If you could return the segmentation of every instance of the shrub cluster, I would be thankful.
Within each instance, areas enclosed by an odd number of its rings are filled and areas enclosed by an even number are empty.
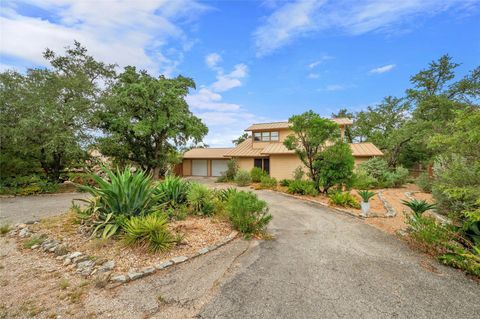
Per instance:
[[[237,161],[234,159],[232,159],[228,161],[227,166],[227,170],[221,173],[221,174],[222,175],[217,178],[217,182],[229,182],[234,181],[236,175],[237,175],[239,168]]]
[[[338,206],[355,208],[359,210],[360,206],[358,199],[353,195],[349,193],[351,192],[344,192],[338,191],[332,193],[328,195],[330,204]]]
[[[315,186],[314,182],[307,180],[293,180],[288,182],[288,193],[294,194],[307,195],[314,196],[318,195],[318,192]]]
[[[241,170],[239,171],[238,171],[236,176],[235,177],[235,183],[239,186],[247,186],[251,184],[252,180],[250,175],[249,172]]]
[[[118,170],[114,172],[104,168],[105,178],[95,175],[91,175],[97,186],[91,186],[83,185],[79,187],[91,194],[92,198],[87,200],[88,206],[82,210],[77,207],[79,216],[84,225],[90,227],[92,236],[106,238],[113,237],[122,238],[127,244],[145,247],[153,251],[163,251],[169,249],[182,239],[182,235],[172,233],[167,226],[170,219],[182,219],[191,214],[206,216],[211,216],[215,214],[230,220],[235,228],[249,236],[262,231],[271,218],[267,213],[266,204],[252,194],[238,191],[232,188],[217,191],[200,184],[186,181],[177,177],[169,177],[158,183],[154,183],[150,176],[141,171],[133,172],[127,167],[124,171]],[[235,207],[237,203],[247,205],[241,208]]]
[[[257,167],[253,167],[250,172],[251,180],[251,181],[255,183],[259,183],[263,177],[267,176],[266,172],[261,169],[262,168]]]
[[[432,184],[433,180],[432,179],[427,172],[422,172],[415,181],[416,185],[424,192],[431,193],[432,189]]]
[[[262,175],[260,182],[260,188],[263,189],[276,189],[278,183],[276,179],[267,175],[263,176]]]
[[[57,192],[59,188],[59,184],[44,179],[37,175],[33,175],[29,176],[22,176],[10,178],[2,178],[0,184],[0,194],[11,195],[19,195],[24,196],[45,193],[50,193]]]
[[[400,187],[407,182],[409,174],[409,170],[400,166],[394,169],[389,169],[388,164],[383,158],[375,157],[359,165],[353,177],[353,187],[359,189],[385,188]]]

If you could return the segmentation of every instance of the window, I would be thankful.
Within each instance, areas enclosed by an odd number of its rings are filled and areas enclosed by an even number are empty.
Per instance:
[[[260,141],[261,137],[261,133],[257,132],[255,133],[254,134],[254,141]]]
[[[261,133],[262,141],[270,141],[270,132],[263,132]]]
[[[271,132],[270,135],[271,141],[278,141],[279,139],[279,133],[277,132]]]

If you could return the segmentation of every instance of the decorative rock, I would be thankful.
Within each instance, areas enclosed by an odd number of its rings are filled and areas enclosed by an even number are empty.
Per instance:
[[[75,258],[74,259],[73,257],[72,262],[77,264],[78,263],[79,263],[90,260],[88,256],[80,256]]]
[[[67,246],[63,245],[59,245],[55,247],[54,252],[57,256],[63,256],[67,254],[68,252]]]
[[[76,272],[81,274],[81,275],[85,277],[89,276],[92,272],[93,270],[93,266],[96,264],[91,260],[85,260],[87,261],[83,261],[77,264],[77,270]]]
[[[128,280],[127,276],[123,275],[116,275],[118,276],[111,277],[110,280],[114,282],[123,283],[127,282]]]
[[[78,257],[82,255],[82,253],[77,251],[78,252],[72,252],[68,257],[68,258],[73,259]]]
[[[28,225],[31,225],[37,223],[37,221],[33,220],[29,220],[31,221],[28,221],[24,224]]]
[[[93,267],[95,264],[95,262],[91,260],[87,260],[77,263],[77,268],[82,268]]]
[[[188,261],[188,257],[184,256],[178,256],[171,259],[171,260],[174,264],[178,264],[186,261],[187,259]]]
[[[71,264],[71,262],[72,262],[70,258],[65,258],[63,264],[63,266],[67,266]]]
[[[204,247],[206,248],[203,248],[197,251],[199,252],[196,252],[200,255],[204,254],[208,252],[209,252],[209,251],[208,247]]]
[[[30,232],[28,228],[22,228],[19,233],[19,236],[23,238],[26,237],[30,236]]]
[[[164,269],[174,264],[173,263],[173,262],[169,260],[170,261],[163,262],[159,264],[155,265],[155,268],[159,270]]]
[[[36,249],[40,247],[40,245],[36,244],[37,245],[33,245],[31,248],[32,250]]]
[[[131,271],[133,272],[129,272],[127,275],[130,280],[135,280],[140,278],[144,276],[144,274],[140,272],[135,272]]]
[[[114,267],[115,269],[115,261],[111,260],[109,261],[108,261],[102,264],[98,270],[101,271],[108,271],[113,269]]]
[[[146,268],[142,268],[141,271],[144,275],[148,275],[153,273],[155,272],[155,268],[153,267],[144,267]]]
[[[27,228],[27,225],[23,223],[19,224],[18,225],[17,223],[16,228],[21,229],[25,228],[26,226]]]

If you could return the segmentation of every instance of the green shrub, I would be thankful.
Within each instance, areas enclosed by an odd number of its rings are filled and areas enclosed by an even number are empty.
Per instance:
[[[294,194],[307,195],[314,196],[318,195],[318,191],[315,187],[315,185],[312,181],[302,180],[294,180],[289,183],[288,188],[288,193]]]
[[[362,169],[357,169],[353,176],[352,186],[357,189],[370,189],[375,188],[378,184],[378,180],[368,175],[366,171]]]
[[[272,217],[268,212],[267,202],[259,200],[257,196],[251,192],[241,191],[231,195],[227,204],[228,214],[234,228],[243,233],[246,237],[250,237],[263,231],[270,221],[271,221]]]
[[[258,167],[253,167],[250,172],[250,174],[252,182],[253,182],[257,183],[261,181],[261,178],[267,175],[265,171]]]
[[[33,246],[42,244],[47,238],[48,237],[44,234],[40,235],[35,235],[31,237],[26,241],[24,242],[23,247],[26,248],[30,249]]]
[[[409,177],[409,170],[401,166],[397,166],[395,170],[395,177],[394,186],[396,187],[400,187],[406,183]]]
[[[293,180],[287,179],[281,179],[279,183],[281,186],[288,187],[289,185],[292,181]]]
[[[187,201],[187,195],[189,191],[190,186],[190,182],[187,181],[179,177],[173,176],[167,176],[164,180],[157,185],[155,189],[155,193],[160,203],[163,203],[168,205],[174,207],[185,204]]]
[[[277,186],[277,181],[275,178],[268,176],[263,176],[260,181],[260,187],[263,189],[275,189]]]
[[[5,178],[1,180],[0,185],[0,194],[13,195],[26,196],[45,193],[52,193],[57,192],[60,184],[46,180],[46,178],[35,175],[30,176],[22,176],[11,178]]]
[[[192,183],[190,187],[189,192],[187,196],[187,201],[192,210],[194,214],[209,216],[213,215],[215,207],[214,200],[214,195],[212,191],[206,186],[198,183]]]
[[[415,181],[415,184],[424,192],[431,193],[432,191],[432,179],[427,172],[422,172]]]
[[[294,171],[293,176],[295,181],[296,180],[302,180],[304,178],[305,174],[305,172],[303,170],[302,166],[298,166]]]
[[[360,205],[356,197],[352,195],[348,192],[342,192],[338,191],[333,193],[328,196],[329,198],[329,202],[334,205],[345,207],[350,207],[358,209],[360,208]]]
[[[250,174],[246,171],[238,171],[237,175],[235,177],[235,181],[238,186],[246,186],[250,185],[251,181],[251,179]]]
[[[168,220],[167,216],[158,214],[152,214],[145,216],[134,216],[125,222],[124,229],[125,232],[124,239],[127,245],[139,245],[148,248],[152,251],[165,251],[171,249],[172,247],[178,240],[168,229]]]
[[[237,161],[234,159],[232,159],[228,161],[227,166],[227,170],[221,173],[221,175],[217,178],[216,182],[225,182],[234,181],[235,178],[238,172],[239,168]]]
[[[175,207],[167,207],[165,210],[166,215],[168,216],[169,220],[183,220],[187,218],[187,217],[190,213],[190,211],[186,204],[182,204],[184,205],[178,205]]]
[[[380,157],[373,157],[367,161],[363,162],[359,165],[359,169],[360,169],[366,172],[366,174],[373,178],[377,180],[381,180],[386,172],[390,171],[389,170],[387,161]]]

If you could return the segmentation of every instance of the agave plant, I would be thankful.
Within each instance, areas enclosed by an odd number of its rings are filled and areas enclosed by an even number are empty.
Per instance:
[[[167,176],[164,181],[158,184],[155,189],[155,193],[158,197],[161,202],[169,205],[174,207],[183,204],[187,202],[187,196],[190,186],[189,182],[179,177],[171,176]]]
[[[368,203],[370,198],[374,196],[375,194],[374,192],[367,190],[360,190],[359,192],[358,190],[358,195],[363,199],[361,200],[365,203]]]
[[[162,194],[156,194],[150,176],[141,171],[132,173],[128,167],[122,171],[118,170],[113,172],[105,168],[102,168],[107,177],[103,178],[93,173],[92,178],[98,186],[93,186],[79,185],[79,188],[89,193],[94,197],[84,201],[88,202],[88,206],[82,213],[83,217],[88,216],[94,228],[92,235],[97,235],[102,231],[102,237],[107,238],[117,233],[120,228],[122,221],[125,217],[142,215],[159,211],[162,207],[157,203],[161,202]]]
[[[410,208],[416,218],[421,216],[425,211],[432,209],[433,209],[437,206],[434,204],[430,204],[426,201],[424,200],[420,200],[414,199],[410,201],[408,201],[402,200],[402,204]]]

